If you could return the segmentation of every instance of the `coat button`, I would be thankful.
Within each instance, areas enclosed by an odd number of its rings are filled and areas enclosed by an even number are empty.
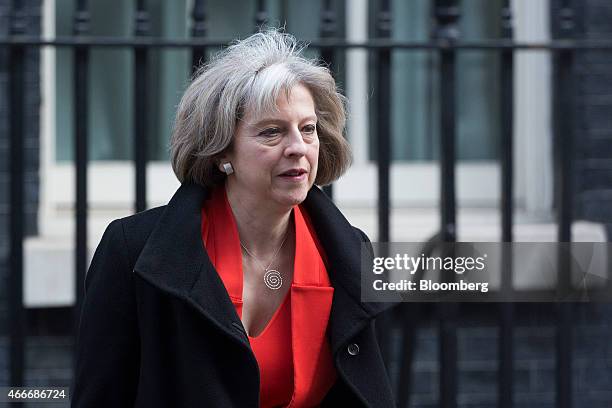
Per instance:
[[[353,356],[359,354],[359,346],[355,343],[351,344],[347,347],[347,349],[348,353]]]

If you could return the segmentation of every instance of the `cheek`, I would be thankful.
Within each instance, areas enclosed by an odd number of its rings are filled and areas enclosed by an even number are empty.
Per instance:
[[[266,168],[270,166],[273,159],[267,149],[256,146],[251,146],[251,148],[242,150],[237,156],[238,161],[241,166],[241,171],[248,177],[256,177],[260,174],[265,172]]]
[[[312,172],[311,173],[312,183],[316,177],[318,168],[319,148],[318,143],[317,146],[313,146],[313,148],[309,150],[308,156],[308,160],[310,164]]]
[[[309,159],[312,165],[315,166],[318,164],[319,152],[319,143],[317,139],[317,142],[313,145],[309,151]]]

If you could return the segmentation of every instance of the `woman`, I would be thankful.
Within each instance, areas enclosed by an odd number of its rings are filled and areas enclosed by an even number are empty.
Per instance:
[[[231,45],[200,70],[186,91],[179,105],[171,143],[173,169],[182,184],[168,205],[111,222],[104,234],[89,269],[79,335],[73,401],[74,407],[279,407],[346,406],[393,407],[392,395],[375,336],[374,317],[386,309],[386,304],[360,303],[360,250],[367,237],[349,223],[316,185],[326,185],[340,177],[350,164],[350,150],[342,135],[345,123],[344,102],[328,70],[305,58],[291,36],[270,30]]]

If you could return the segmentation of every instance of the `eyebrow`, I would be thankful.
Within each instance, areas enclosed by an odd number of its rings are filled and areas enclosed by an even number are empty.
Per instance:
[[[275,118],[271,117],[269,118],[265,118],[255,123],[252,123],[251,126],[256,127],[260,126],[267,123],[274,122],[287,122],[284,120],[279,118]],[[317,121],[318,119],[316,115],[310,115],[310,116],[303,117],[301,121],[310,120]]]

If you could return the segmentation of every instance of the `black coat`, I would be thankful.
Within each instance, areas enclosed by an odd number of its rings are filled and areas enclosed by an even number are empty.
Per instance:
[[[167,205],[114,221],[108,226],[96,251],[86,278],[86,292],[79,329],[75,378],[72,390],[72,407],[127,407],[257,407],[259,399],[259,375],[257,363],[240,320],[220,278],[208,258],[201,240],[201,206],[208,193],[206,189],[194,184],[183,184]],[[351,226],[334,205],[316,186],[309,191],[304,204],[329,262],[328,271],[334,292],[327,333],[339,377],[321,406],[347,406],[394,407],[392,392],[375,336],[374,318],[392,304],[360,302],[360,246],[367,238],[362,232]]]

